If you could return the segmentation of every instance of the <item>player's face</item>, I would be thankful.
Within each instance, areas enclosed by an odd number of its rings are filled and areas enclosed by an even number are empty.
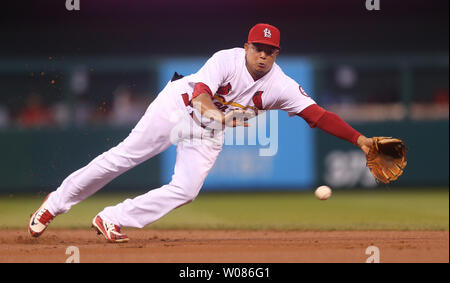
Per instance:
[[[259,78],[263,76],[268,72],[269,72],[272,67],[279,52],[279,49],[270,45],[254,43],[245,43],[244,47],[246,51],[246,64],[249,71],[253,77]]]

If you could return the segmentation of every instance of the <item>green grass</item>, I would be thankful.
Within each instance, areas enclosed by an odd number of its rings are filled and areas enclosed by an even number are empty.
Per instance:
[[[194,202],[173,211],[158,221],[146,227],[152,229],[252,229],[325,230],[449,230],[449,193],[448,188],[438,190],[434,189],[411,190],[399,189],[380,189],[366,191],[343,191],[335,190],[332,197],[325,201],[316,200],[312,192],[244,193],[202,193]],[[52,224],[52,228],[89,228],[91,219],[106,206],[112,205],[137,195],[112,194],[100,193],[76,205],[66,214],[58,216]],[[17,195],[12,196],[0,196],[0,228],[15,228],[26,229],[30,213],[39,207],[43,198]]]

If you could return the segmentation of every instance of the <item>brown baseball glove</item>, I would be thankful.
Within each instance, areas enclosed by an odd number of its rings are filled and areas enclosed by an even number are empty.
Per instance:
[[[404,171],[407,163],[406,154],[406,148],[404,142],[400,139],[389,137],[372,137],[373,144],[366,155],[367,166],[377,181],[386,184],[397,180]]]

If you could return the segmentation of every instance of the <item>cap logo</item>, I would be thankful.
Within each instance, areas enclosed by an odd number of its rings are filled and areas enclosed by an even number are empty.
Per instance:
[[[271,31],[267,28],[265,28],[264,31],[264,37],[269,38],[271,38]]]

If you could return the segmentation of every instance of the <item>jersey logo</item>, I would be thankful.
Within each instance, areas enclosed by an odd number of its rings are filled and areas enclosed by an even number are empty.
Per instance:
[[[232,88],[231,84],[229,83],[225,86],[219,87],[217,91],[217,94],[222,95],[226,95],[230,93]]]
[[[252,98],[253,102],[257,109],[262,110],[263,110],[262,99],[262,95],[263,91],[257,91],[253,96]]]
[[[299,89],[301,94],[307,97],[309,97],[309,96],[299,84]]]
[[[265,28],[264,31],[264,37],[269,38],[271,38],[271,31],[267,28]]]

